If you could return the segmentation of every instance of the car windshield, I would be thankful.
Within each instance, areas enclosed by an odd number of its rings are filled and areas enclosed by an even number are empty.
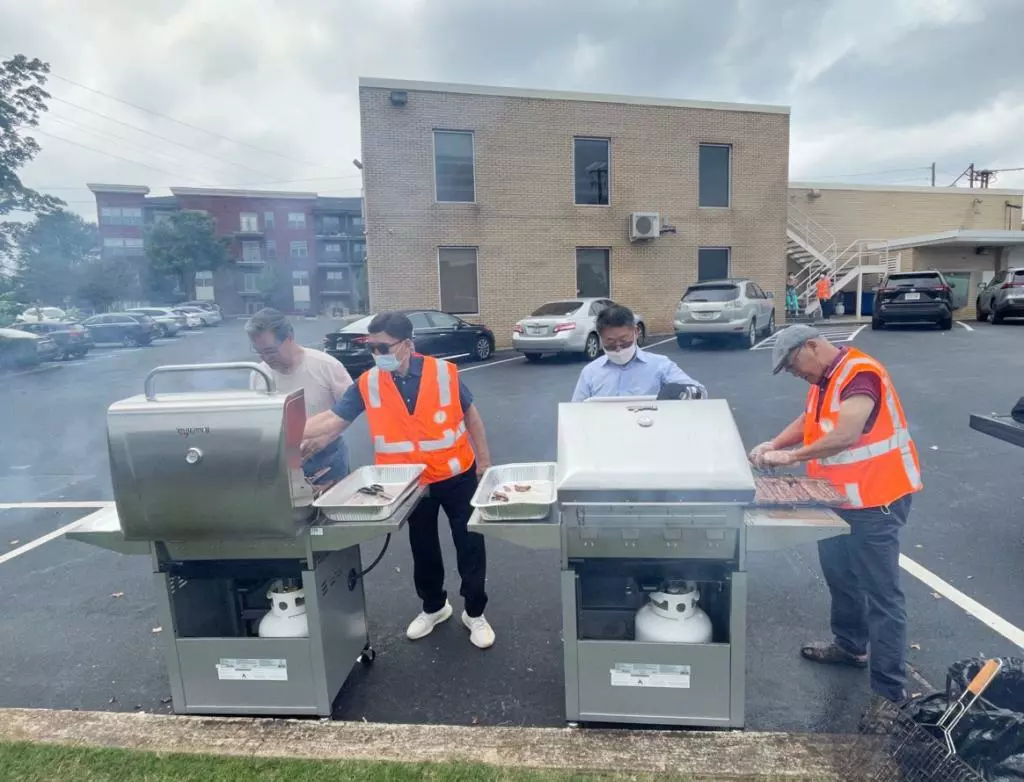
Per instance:
[[[739,291],[736,285],[707,285],[690,287],[683,296],[681,300],[688,303],[711,302],[722,302],[731,301],[737,299],[739,295]]]
[[[368,328],[374,317],[372,314],[355,321],[340,329],[341,332],[346,333],[355,333],[364,334],[368,333]]]
[[[898,288],[907,287],[938,287],[944,284],[941,276],[937,273],[918,273],[895,276],[891,277],[888,282],[888,287],[894,287]]]
[[[532,314],[533,317],[554,316],[563,316],[574,312],[582,306],[582,301],[557,301],[547,303],[536,309]]]

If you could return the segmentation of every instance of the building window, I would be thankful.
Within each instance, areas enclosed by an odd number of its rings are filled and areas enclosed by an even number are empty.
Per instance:
[[[265,243],[266,256],[268,260],[274,260],[277,258],[276,245],[276,240],[268,239]]]
[[[340,243],[324,243],[324,255],[341,255],[342,250]]]
[[[336,235],[342,232],[341,218],[337,216],[325,216],[321,218],[321,228],[320,233],[327,235]]]
[[[362,232],[364,227],[364,219],[360,216],[352,216],[352,223],[353,229],[357,232]]]
[[[260,275],[257,273],[243,273],[243,292],[251,293],[259,291],[259,285]]]
[[[304,239],[303,241],[292,241],[290,244],[290,258],[304,258],[308,257],[308,248],[307,243]]]
[[[472,132],[434,131],[435,190],[437,202],[458,202],[471,203],[475,201],[474,137]]]
[[[142,225],[143,219],[142,208],[126,207],[102,207],[100,210],[100,223],[107,225]]]
[[[574,138],[573,158],[574,162],[575,205],[608,205],[610,190],[610,143],[608,139]]]
[[[438,252],[440,307],[443,311],[454,314],[474,314],[479,313],[477,267],[477,249],[473,248],[441,247]]]
[[[309,272],[305,270],[296,270],[292,272],[293,286],[309,286]]]
[[[263,302],[258,299],[254,300],[248,300],[245,304],[245,313],[248,315],[253,315],[263,308]]]
[[[243,232],[258,232],[258,217],[257,213],[251,212],[240,213],[240,230]]]
[[[605,298],[610,297],[610,276],[609,265],[610,249],[576,248],[576,264],[577,296]]]
[[[299,212],[290,212],[288,215],[288,227],[291,229],[304,229],[306,224],[305,220],[306,216],[305,213]]]
[[[699,151],[699,207],[729,207],[731,192],[731,146],[718,144],[701,144]]]
[[[365,242],[355,242],[351,244],[352,258],[353,262],[362,263],[366,261],[366,247]]]
[[[259,242],[251,241],[244,241],[242,244],[242,260],[246,262],[261,262],[262,260],[260,244]]]
[[[212,289],[214,287],[213,278],[213,271],[197,271],[195,274],[195,285],[197,289],[204,288]]]
[[[275,213],[272,211],[268,211],[264,213],[264,224],[266,230],[273,230],[275,226]]]
[[[730,253],[730,248],[725,247],[715,248],[704,247],[698,249],[698,282],[709,280],[724,279],[729,277]]]
[[[345,273],[342,271],[327,271],[325,277],[324,290],[328,292],[345,292],[347,289],[345,278]]]
[[[111,256],[139,256],[144,254],[144,240],[137,238],[104,238],[103,243],[104,249],[107,254]]]

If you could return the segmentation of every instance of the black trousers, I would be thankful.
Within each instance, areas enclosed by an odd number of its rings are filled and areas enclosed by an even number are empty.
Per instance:
[[[472,512],[471,499],[477,487],[476,464],[461,474],[430,485],[426,494],[411,513],[407,523],[414,566],[413,576],[417,594],[422,601],[424,613],[433,613],[443,608],[447,599],[444,583],[445,572],[438,530],[439,510],[443,508],[448,519],[453,542],[456,550],[458,570],[461,578],[460,594],[464,599],[466,613],[472,617],[482,615],[488,599],[485,590],[486,568],[485,538],[478,533],[468,531],[467,525]]]

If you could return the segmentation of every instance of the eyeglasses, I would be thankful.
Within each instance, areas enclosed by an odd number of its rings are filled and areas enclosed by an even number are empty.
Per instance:
[[[602,343],[606,351],[615,351],[628,349],[634,345],[635,341],[634,339],[630,339],[627,341],[622,341],[618,342],[614,341],[606,341],[602,340]]]
[[[257,348],[251,345],[251,351],[263,358],[278,356],[280,353],[279,347],[261,348]]]
[[[401,344],[401,342],[390,343],[376,342],[366,342],[365,346],[371,353],[379,355],[387,355],[395,348]]]
[[[794,371],[794,362],[799,353],[806,347],[806,342],[790,351],[783,366],[785,371],[792,374]]]

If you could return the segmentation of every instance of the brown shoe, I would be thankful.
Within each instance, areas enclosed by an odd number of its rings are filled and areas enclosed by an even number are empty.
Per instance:
[[[802,647],[800,653],[803,658],[820,664],[845,665],[857,668],[867,668],[868,660],[867,655],[853,655],[832,642],[813,642]]]
[[[870,704],[861,717],[858,729],[861,734],[887,735],[891,733],[900,714],[901,708],[906,699],[904,698],[899,701],[893,701],[883,696],[876,694],[872,694]]]

